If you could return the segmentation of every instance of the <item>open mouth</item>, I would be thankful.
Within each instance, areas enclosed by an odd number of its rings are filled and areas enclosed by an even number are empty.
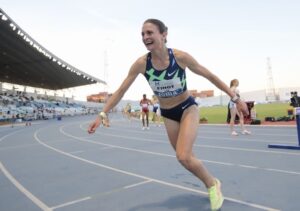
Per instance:
[[[145,41],[145,45],[148,46],[153,44],[155,42],[151,41]]]

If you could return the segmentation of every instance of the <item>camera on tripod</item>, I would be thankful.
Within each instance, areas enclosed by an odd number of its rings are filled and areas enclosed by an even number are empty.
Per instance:
[[[300,98],[297,93],[296,91],[292,92],[291,91],[291,95],[290,102],[291,102],[290,105],[294,107],[300,107]]]

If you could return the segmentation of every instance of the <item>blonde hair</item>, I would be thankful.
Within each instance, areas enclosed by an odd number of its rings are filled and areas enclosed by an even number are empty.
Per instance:
[[[232,81],[231,79],[230,86],[231,87],[240,85],[239,84],[239,83],[238,79],[233,79]]]

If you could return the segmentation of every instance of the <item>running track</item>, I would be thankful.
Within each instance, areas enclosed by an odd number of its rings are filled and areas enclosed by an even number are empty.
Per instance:
[[[119,115],[114,113],[111,122],[112,126],[108,128],[99,128],[94,135],[88,135],[86,131],[89,122],[93,120],[94,116],[75,117],[65,118],[61,121],[53,120],[36,122],[30,127],[20,125],[13,128],[6,126],[0,126],[0,210],[7,211],[21,210],[36,211],[34,210],[111,211],[162,211],[171,210],[182,211],[209,210],[209,203],[204,185],[200,182],[177,162],[174,151],[168,142],[164,127],[156,127],[152,125],[149,131],[142,131],[140,121],[134,120],[130,122]],[[233,137],[229,135],[229,128],[225,125],[201,125],[194,149],[196,156],[203,161],[207,168],[222,181],[222,188],[226,199],[222,210],[234,211],[285,210],[292,211],[299,210],[300,204],[300,152],[295,150],[269,149],[267,144],[298,144],[296,127],[276,127],[254,126],[250,128],[252,135]]]

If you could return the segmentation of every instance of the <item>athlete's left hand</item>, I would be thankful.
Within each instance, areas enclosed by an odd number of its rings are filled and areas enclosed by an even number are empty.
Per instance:
[[[88,128],[88,133],[91,134],[95,132],[96,130],[100,125],[102,121],[101,118],[97,117],[94,122],[91,123]]]

